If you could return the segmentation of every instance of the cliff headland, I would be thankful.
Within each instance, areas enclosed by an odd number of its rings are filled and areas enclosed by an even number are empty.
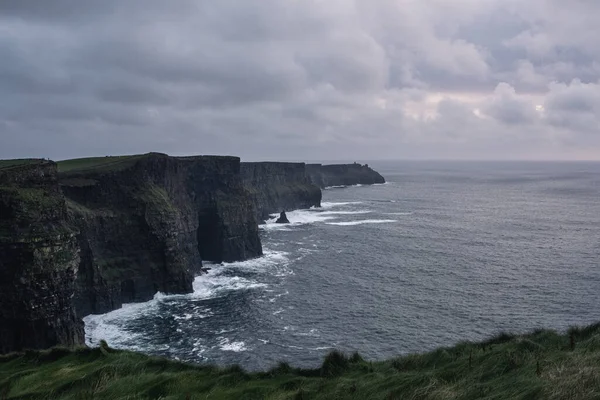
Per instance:
[[[381,175],[366,164],[362,165],[357,163],[351,164],[334,164],[330,165],[314,164],[307,164],[306,169],[308,178],[313,184],[322,188],[337,186],[348,186],[360,184],[362,185],[379,184],[385,183],[385,179]]]
[[[241,163],[238,157],[214,156],[172,157],[158,152],[141,155],[76,159],[57,162],[38,159],[0,161],[0,353],[29,348],[46,348],[56,345],[83,345],[83,316],[107,312],[121,307],[123,303],[147,301],[158,292],[177,294],[191,292],[194,277],[202,272],[202,261],[225,262],[245,260],[263,255],[258,226],[273,213],[320,206],[322,184],[351,184],[380,182],[366,166],[307,167],[304,163]]]

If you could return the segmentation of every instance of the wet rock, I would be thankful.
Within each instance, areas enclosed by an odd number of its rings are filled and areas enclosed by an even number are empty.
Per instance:
[[[286,224],[290,223],[284,210],[280,213],[280,217],[276,220],[276,223],[281,224]]]

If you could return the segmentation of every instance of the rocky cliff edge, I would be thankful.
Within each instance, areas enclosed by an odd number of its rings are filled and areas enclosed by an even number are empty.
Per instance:
[[[385,183],[385,179],[377,172],[367,165],[363,165],[356,163],[351,164],[334,164],[330,165],[314,164],[307,164],[306,168],[307,176],[312,183],[321,188],[336,186],[348,186],[360,184],[364,185]]]

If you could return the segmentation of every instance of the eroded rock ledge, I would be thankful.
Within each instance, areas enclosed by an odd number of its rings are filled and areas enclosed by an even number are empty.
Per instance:
[[[360,184],[366,185],[373,184],[380,184],[385,183],[385,179],[377,172],[367,165],[363,165],[356,163],[351,164],[334,164],[330,165],[314,164],[306,164],[307,176],[314,185],[324,188],[334,186],[348,186]]]

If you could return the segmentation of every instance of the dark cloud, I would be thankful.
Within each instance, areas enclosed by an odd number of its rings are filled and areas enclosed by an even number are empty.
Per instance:
[[[384,158],[403,157],[486,158],[501,149],[504,157],[600,157],[600,150],[590,153],[591,138],[599,131],[600,51],[598,45],[600,3],[594,1],[522,0],[393,1],[387,0],[224,1],[192,0],[110,0],[87,2],[76,0],[0,0],[0,157],[43,156],[61,158],[98,154],[162,151],[178,154],[205,153],[237,154],[250,159],[312,159],[337,157],[344,158]],[[569,142],[569,154],[555,144]]]

